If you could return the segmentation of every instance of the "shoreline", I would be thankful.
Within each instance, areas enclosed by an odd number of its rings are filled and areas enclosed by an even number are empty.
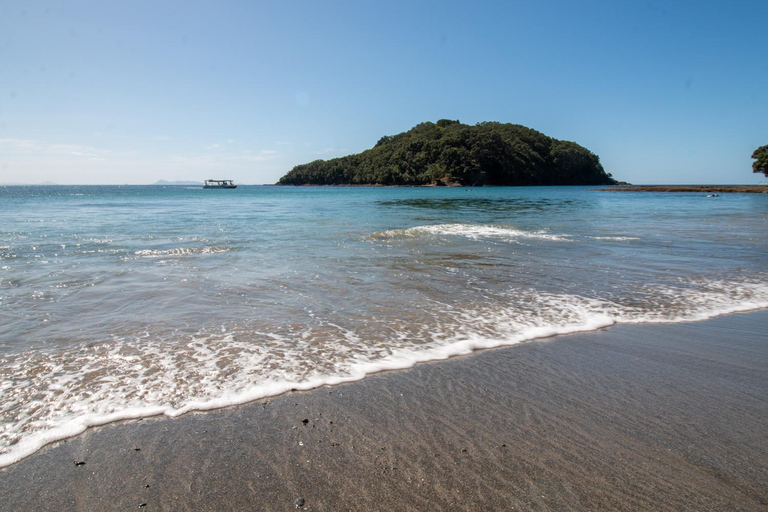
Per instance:
[[[48,446],[0,472],[0,490],[8,507],[21,510],[157,508],[180,510],[251,509],[290,510],[301,497],[307,510],[477,508],[487,506],[521,509],[713,510],[732,509],[760,510],[768,506],[768,345],[765,341],[768,311],[764,310],[681,324],[616,325],[600,331],[565,335],[418,365],[410,369],[378,373],[356,382],[286,394],[220,410],[168,419],[162,417],[113,423]]]
[[[283,187],[294,187],[298,188],[309,187],[351,188],[454,188],[544,188],[549,187],[553,188],[564,187],[579,187],[602,186],[609,186],[604,184],[580,184],[576,185],[572,184],[562,185],[526,185],[522,184],[514,185],[502,185],[464,184],[457,182],[446,182],[441,184],[434,183],[409,185],[405,184],[354,184],[350,183],[346,184],[312,184],[308,183],[298,184],[286,184],[276,183],[268,186]]]
[[[608,188],[595,189],[599,191],[624,192],[687,192],[710,193],[768,193],[768,185],[619,185]]]
[[[478,340],[465,340],[423,351],[404,359],[401,354],[363,365],[354,373],[344,376],[320,377],[306,381],[285,381],[268,383],[254,387],[246,392],[226,395],[207,401],[192,402],[178,409],[168,406],[148,406],[104,414],[88,414],[21,440],[16,445],[17,451],[0,454],[0,470],[20,462],[52,444],[64,442],[89,430],[127,421],[160,418],[174,419],[189,414],[205,413],[232,407],[245,406],[254,402],[276,398],[288,393],[299,391],[303,392],[357,382],[380,373],[407,371],[418,365],[438,362],[460,357],[466,357],[482,351],[513,347],[525,343],[543,341],[553,338],[581,333],[596,332],[617,325],[615,321],[601,320],[575,327],[534,328],[502,341]],[[768,305],[763,304],[754,309],[736,308],[703,318],[673,322],[673,324],[697,322],[737,313],[749,313],[768,309]],[[656,323],[643,322],[635,325],[655,325]]]

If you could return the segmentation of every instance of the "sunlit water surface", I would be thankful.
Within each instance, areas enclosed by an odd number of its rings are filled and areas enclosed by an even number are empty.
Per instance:
[[[211,409],[283,392],[358,379],[369,373],[561,333],[592,330],[618,323],[682,322],[768,306],[768,194],[731,194],[709,199],[703,194],[601,192],[579,187],[513,188],[314,188],[249,187],[221,191],[179,186],[107,187],[0,187],[0,466],[11,464],[47,443],[117,419]]]

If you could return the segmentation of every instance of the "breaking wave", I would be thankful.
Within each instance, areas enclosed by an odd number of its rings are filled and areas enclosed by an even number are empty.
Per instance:
[[[403,312],[396,318],[380,318],[374,315],[351,322],[342,315],[322,317],[313,313],[288,327],[253,322],[208,333],[151,332],[117,336],[112,340],[55,353],[32,351],[6,356],[0,375],[0,411],[5,420],[0,429],[0,468],[15,463],[49,443],[76,435],[91,427],[121,420],[162,415],[172,418],[191,411],[202,411],[240,404],[294,390],[304,390],[358,380],[378,371],[408,369],[416,364],[557,335],[597,330],[619,323],[684,322],[702,320],[729,313],[768,308],[768,283],[759,281],[681,282],[664,286],[647,287],[636,300],[611,300],[537,291],[533,289],[511,290],[462,306],[437,303],[423,304],[418,312]]]
[[[372,240],[415,238],[430,236],[444,236],[463,237],[474,240],[487,239],[494,239],[512,241],[523,239],[533,239],[559,241],[573,241],[569,236],[558,234],[552,234],[546,231],[527,231],[508,225],[478,225],[457,223],[455,224],[445,224],[418,226],[405,229],[399,229],[373,233],[368,238]]]
[[[233,247],[218,246],[216,247],[188,248],[154,249],[146,249],[133,252],[135,256],[144,257],[156,257],[179,256],[183,256],[201,254],[210,254],[227,252],[233,250]]]

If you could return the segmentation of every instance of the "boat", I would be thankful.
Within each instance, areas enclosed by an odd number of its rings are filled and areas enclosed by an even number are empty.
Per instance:
[[[228,189],[233,189],[238,187],[234,184],[233,180],[219,180],[209,179],[204,181],[203,189],[211,188]]]

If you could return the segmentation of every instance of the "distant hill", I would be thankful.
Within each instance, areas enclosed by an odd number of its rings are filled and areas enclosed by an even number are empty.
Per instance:
[[[188,181],[172,181],[160,180],[156,182],[155,181],[154,185],[186,185],[188,186],[193,185],[197,185],[202,186],[202,182]]]
[[[424,122],[406,132],[381,138],[374,147],[361,153],[326,161],[318,160],[295,167],[278,181],[282,185],[457,185],[466,186],[489,185],[611,185],[617,183],[610,174],[605,173],[598,156],[576,143],[558,140],[521,125],[484,122],[471,126],[455,121],[442,119],[436,123]]]

